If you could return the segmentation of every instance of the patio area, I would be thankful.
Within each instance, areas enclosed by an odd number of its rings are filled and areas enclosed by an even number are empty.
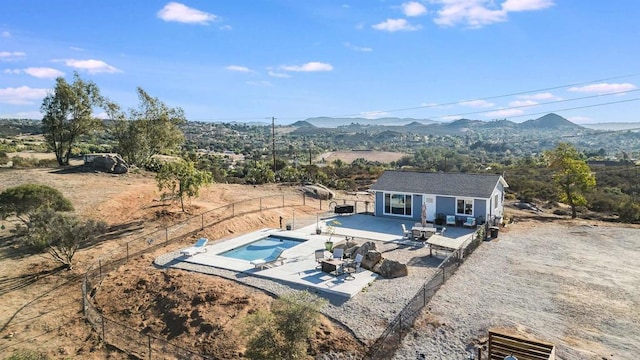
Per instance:
[[[428,255],[428,245],[403,238],[401,220],[375,217],[371,215],[355,214],[351,215],[334,215],[318,218],[318,224],[312,224],[291,230],[271,229],[264,229],[232,238],[216,241],[206,247],[206,251],[192,256],[182,256],[178,250],[158,257],[155,262],[159,266],[172,267],[206,273],[212,268],[224,269],[238,273],[238,276],[251,276],[268,279],[299,289],[310,291],[329,298],[338,298],[345,301],[355,296],[373,283],[378,278],[377,274],[364,269],[352,274],[345,273],[336,275],[323,272],[315,257],[316,250],[325,248],[325,243],[330,237],[325,233],[316,235],[316,225],[326,232],[330,225],[334,231],[331,240],[340,244],[347,236],[360,245],[368,241],[373,241],[387,249],[382,256],[410,265],[437,267],[440,259],[424,260]],[[278,235],[304,240],[301,244],[284,251],[282,264],[261,269],[255,267],[248,261],[219,255],[267,236]],[[447,228],[443,235],[457,243],[473,234],[472,228]],[[409,248],[414,250],[409,257],[406,253],[394,254],[393,248]],[[411,228],[414,222],[404,222],[406,227]]]

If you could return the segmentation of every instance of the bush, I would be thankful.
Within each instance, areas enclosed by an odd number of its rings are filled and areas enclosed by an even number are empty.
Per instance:
[[[47,360],[50,358],[45,354],[44,354],[29,350],[18,350],[8,357],[7,360]]]

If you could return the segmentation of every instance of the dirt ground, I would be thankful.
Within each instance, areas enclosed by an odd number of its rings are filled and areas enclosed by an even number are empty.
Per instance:
[[[431,315],[436,320],[422,322],[446,325],[418,327],[414,339],[405,349],[410,356],[427,349],[444,355],[435,358],[447,359],[470,339],[479,336],[478,329],[503,324],[488,318],[478,323],[487,304],[505,304],[510,300],[491,296],[505,293],[516,294],[522,309],[506,312],[519,317],[512,321],[532,329],[562,327],[566,321],[575,320],[576,331],[536,333],[543,338],[564,343],[563,353],[574,359],[571,355],[584,353],[573,348],[603,355],[613,354],[614,345],[598,350],[598,341],[604,337],[612,344],[621,343],[629,349],[636,349],[624,333],[614,329],[628,312],[635,321],[624,322],[635,338],[639,337],[637,299],[626,295],[637,294],[637,276],[629,274],[639,271],[637,239],[627,238],[621,247],[615,232],[605,230],[613,224],[592,221],[563,226],[555,224],[561,217],[533,215],[529,212],[510,210],[517,222],[508,226],[497,240],[481,246],[434,298]],[[82,274],[103,255],[132,239],[157,230],[160,225],[234,202],[269,195],[298,193],[299,189],[275,185],[257,186],[214,184],[201,192],[201,196],[189,204],[188,214],[181,214],[177,206],[163,207],[153,176],[143,173],[122,175],[50,169],[13,170],[0,168],[0,190],[24,183],[47,184],[58,189],[73,202],[78,215],[106,221],[118,235],[79,251],[72,271],[61,270],[46,254],[34,255],[25,252],[7,230],[13,225],[4,220],[5,229],[0,232],[0,354],[9,354],[18,349],[29,349],[44,352],[53,358],[120,359],[128,358],[114,349],[104,347],[83,317],[80,286]],[[157,252],[142,255],[110,274],[104,281],[96,296],[98,305],[107,315],[143,332],[167,339],[198,352],[215,353],[220,358],[239,359],[243,345],[238,339],[240,319],[243,315],[268,306],[272,299],[261,292],[231,281],[200,274],[186,274],[179,271],[159,271],[152,266],[152,259],[167,250],[161,248]],[[236,217],[220,226],[204,230],[210,239],[218,239],[267,227],[279,227],[279,216],[289,217],[289,208]],[[357,353],[362,350],[351,334],[324,318],[310,346],[312,352],[337,351]],[[314,223],[317,210],[308,206],[295,209],[296,221]],[[481,298],[469,296],[475,285],[488,281],[498,290],[483,293]],[[593,332],[599,324],[611,325],[609,334]],[[606,284],[610,283],[626,286],[622,292]],[[186,239],[183,244],[170,245],[176,248],[192,243],[194,239]],[[520,256],[524,253],[536,261],[524,262]],[[554,244],[552,239],[578,239]],[[533,289],[533,302],[523,289]],[[581,266],[569,268],[565,259]],[[604,255],[609,256],[603,266],[598,266]],[[540,284],[564,291],[551,291]],[[608,248],[599,247],[604,242],[612,245]],[[509,285],[504,279],[513,279],[513,285]],[[579,287],[585,283],[593,285],[588,288]],[[477,303],[459,304],[474,299]],[[471,309],[462,314],[458,309]],[[543,275],[542,282],[534,280]],[[461,333],[453,332],[454,325]]]
[[[45,184],[56,188],[73,202],[77,215],[106,221],[119,236],[81,250],[75,255],[73,271],[60,270],[58,265],[45,254],[34,255],[26,253],[8,231],[14,225],[8,221],[1,222],[6,227],[0,234],[0,353],[9,354],[18,349],[28,349],[43,352],[54,358],[118,359],[127,357],[112,349],[105,349],[82,315],[80,283],[83,273],[103,255],[132,239],[156,230],[160,225],[241,200],[281,194],[299,194],[299,189],[269,185],[260,187],[222,184],[214,184],[201,191],[200,197],[188,204],[188,214],[181,214],[178,205],[163,206],[154,178],[146,173],[133,173],[118,176],[101,173],[50,169],[32,169],[22,170],[0,169],[0,191],[24,183]],[[133,328],[173,342],[197,352],[214,354],[222,359],[239,359],[244,345],[237,336],[243,315],[268,306],[272,299],[263,293],[231,281],[202,275],[159,271],[151,266],[153,258],[167,249],[161,249],[156,253],[145,254],[119,269],[106,278],[96,296],[98,306],[109,316]],[[205,230],[208,238],[215,239],[266,227],[279,227],[279,216],[288,217],[290,209],[279,209],[234,218],[221,227]],[[310,345],[311,353],[332,350],[358,353],[363,349],[349,333],[324,318]],[[296,207],[296,221],[314,220],[317,210],[309,207]],[[183,244],[172,244],[177,248],[191,243],[194,239],[186,239]],[[166,213],[174,214],[168,219]]]

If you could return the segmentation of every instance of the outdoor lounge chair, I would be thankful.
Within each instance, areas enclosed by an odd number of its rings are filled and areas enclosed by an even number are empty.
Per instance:
[[[285,259],[282,255],[285,249],[278,246],[270,255],[263,259],[257,259],[250,262],[256,268],[263,269],[270,266],[275,265],[279,261],[281,265]]]
[[[200,238],[193,246],[180,250],[180,254],[184,255],[189,256],[189,257],[202,252],[206,252],[206,248],[205,247],[209,239],[205,238]]]
[[[403,238],[407,239],[411,239],[412,235],[410,230],[407,230],[405,225],[404,223],[402,224],[401,225],[403,233]]]
[[[467,217],[464,223],[463,224],[464,227],[475,227],[476,225],[476,219],[473,217]]]
[[[456,224],[456,217],[453,215],[447,215],[446,218],[446,225],[450,225],[455,226]]]

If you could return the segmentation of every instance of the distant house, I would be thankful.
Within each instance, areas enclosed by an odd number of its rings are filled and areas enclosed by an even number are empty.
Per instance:
[[[437,216],[455,215],[458,221],[463,221],[468,217],[474,217],[479,225],[491,219],[500,220],[503,215],[504,193],[508,185],[501,175],[453,173],[432,173],[401,171],[386,171],[380,177],[369,189],[375,193],[375,216],[392,217],[414,220],[420,222],[422,215],[422,205],[426,205],[427,221],[433,222]]]

